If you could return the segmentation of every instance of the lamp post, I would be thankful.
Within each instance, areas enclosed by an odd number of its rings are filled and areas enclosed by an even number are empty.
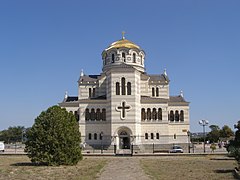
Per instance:
[[[206,134],[205,133],[205,126],[206,126],[210,123],[206,120],[200,120],[199,123],[202,127],[203,125],[203,129],[204,143],[204,154],[206,152],[205,147],[205,138]]]
[[[187,133],[188,139],[188,153],[190,153],[190,137],[191,133],[188,129]]]

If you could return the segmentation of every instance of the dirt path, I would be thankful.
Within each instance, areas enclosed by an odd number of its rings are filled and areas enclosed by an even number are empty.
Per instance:
[[[103,170],[100,174],[98,180],[141,180],[150,180],[150,178],[145,174],[144,173],[140,166],[140,159],[138,158],[124,157],[120,157],[118,158],[114,158],[110,159],[108,164],[105,166]]]

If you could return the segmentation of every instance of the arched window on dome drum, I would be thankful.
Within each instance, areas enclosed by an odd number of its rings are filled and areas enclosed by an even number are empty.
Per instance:
[[[95,116],[95,111],[92,107],[90,117],[91,120],[95,120],[96,119]]]
[[[92,138],[92,134],[90,132],[88,135],[88,139],[91,140]]]
[[[162,120],[162,109],[160,108],[158,108],[158,120]]]
[[[127,95],[131,95],[131,83],[129,81],[127,84]]]
[[[159,139],[159,133],[156,133],[156,139]]]
[[[156,108],[153,108],[152,114],[152,118],[153,120],[157,120],[157,113]]]
[[[116,55],[112,54],[112,63],[116,62],[115,61],[115,56]]]
[[[133,53],[133,63],[136,63],[136,55],[137,54]]]
[[[146,115],[145,110],[143,107],[141,110],[141,120],[144,121],[146,119]]]
[[[125,53],[123,51],[122,56],[123,62],[127,62],[126,61]]]
[[[171,109],[170,114],[169,120],[171,121],[174,121],[174,113]]]
[[[182,109],[180,112],[180,121],[184,121],[184,111]]]
[[[141,54],[141,65],[143,65],[143,56]]]
[[[156,87],[156,96],[159,97],[159,89],[160,88]]]
[[[147,110],[147,120],[151,120],[151,109],[149,107]]]
[[[97,133],[94,133],[94,140],[97,140]]]
[[[155,94],[155,89],[156,88],[152,87],[152,95],[154,98]]]
[[[154,135],[155,134],[151,133],[151,139],[154,139]]]
[[[90,118],[90,115],[88,107],[85,111],[85,119],[87,122]]]
[[[120,95],[120,83],[118,82],[116,82],[116,95]]]
[[[179,121],[179,111],[176,110],[175,113],[175,121]]]
[[[121,80],[121,83],[122,95],[126,95],[126,88],[125,85],[126,87],[125,83],[125,79],[124,76]]]
[[[148,133],[145,133],[145,139],[148,139]]]
[[[99,107],[96,112],[96,119],[98,122],[101,118],[101,113]]]

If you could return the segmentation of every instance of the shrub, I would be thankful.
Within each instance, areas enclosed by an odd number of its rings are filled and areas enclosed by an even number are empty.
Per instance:
[[[63,109],[58,106],[53,106],[42,112],[35,120],[35,122],[31,129],[26,133],[27,139],[26,144],[25,151],[32,162],[38,163],[42,163],[48,165],[74,165],[78,163],[78,161],[82,159],[81,151],[80,146],[80,141],[81,143],[79,128],[78,124],[73,114],[66,111],[66,109]]]

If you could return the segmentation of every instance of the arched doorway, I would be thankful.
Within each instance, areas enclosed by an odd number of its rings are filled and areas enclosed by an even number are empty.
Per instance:
[[[123,130],[119,132],[119,149],[130,149],[130,135],[124,130]]]

